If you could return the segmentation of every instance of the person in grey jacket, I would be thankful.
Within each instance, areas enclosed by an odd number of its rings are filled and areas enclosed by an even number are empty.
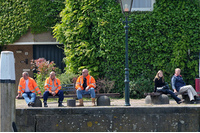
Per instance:
[[[175,74],[173,76],[171,80],[172,86],[172,90],[173,88],[174,92],[177,92],[182,93],[187,92],[190,99],[191,103],[194,103],[195,102],[195,98],[194,98],[195,96],[198,97],[198,94],[197,93],[191,85],[186,85],[186,84],[183,80],[182,76],[180,75],[181,71],[181,70],[180,68],[176,68],[175,70]]]

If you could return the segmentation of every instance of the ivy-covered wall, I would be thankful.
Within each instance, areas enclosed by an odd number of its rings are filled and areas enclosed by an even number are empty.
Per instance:
[[[41,33],[47,31],[52,31],[52,27],[58,22],[60,22],[60,18],[59,15],[60,11],[64,8],[64,0],[0,0],[0,6],[1,4],[0,13],[0,45],[3,46],[7,44],[10,44],[14,42],[27,32],[30,27],[32,33]]]
[[[187,84],[191,84],[194,85],[194,80],[198,75],[198,61],[200,38],[200,13],[199,0],[156,0],[153,12],[135,12],[131,14],[129,18],[134,20],[129,25],[129,58],[130,80],[142,77],[150,79],[153,86],[153,79],[159,69],[163,70],[166,81],[170,83],[171,76],[174,74],[174,69],[179,66],[182,70],[182,74]],[[105,77],[115,81],[116,85],[115,92],[122,92],[124,88],[125,49],[125,39],[124,26],[120,20],[120,18],[124,19],[119,3],[113,0],[66,0],[65,9],[61,12],[62,22],[54,27],[54,34],[57,40],[65,44],[65,52],[66,56],[65,61],[67,65],[67,70],[77,73],[80,73],[83,68],[88,68],[93,76],[98,77]]]

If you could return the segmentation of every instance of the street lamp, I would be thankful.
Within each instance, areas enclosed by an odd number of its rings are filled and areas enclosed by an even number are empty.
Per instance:
[[[125,17],[125,21],[123,21],[123,25],[125,22],[125,27],[124,25],[125,31],[125,35],[126,33],[125,40],[125,46],[126,44],[125,51],[125,82],[124,80],[125,84],[125,106],[130,106],[129,99],[129,75],[128,60],[128,27],[129,29],[128,23],[130,23],[130,21],[128,21],[128,17],[131,12],[131,11],[133,0],[120,0],[121,10],[122,8],[122,13],[123,13]]]

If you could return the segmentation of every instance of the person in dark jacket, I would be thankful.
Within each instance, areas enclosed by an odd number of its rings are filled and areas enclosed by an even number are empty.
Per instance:
[[[186,84],[183,80],[182,76],[180,75],[181,71],[181,70],[180,68],[176,68],[175,70],[175,74],[173,76],[171,80],[172,86],[172,90],[173,88],[174,92],[177,92],[182,93],[187,92],[190,99],[191,103],[195,103],[195,98],[193,97],[198,97],[198,94],[197,93],[191,85],[186,85]]]
[[[165,84],[163,73],[161,70],[159,70],[156,75],[154,79],[155,86],[154,91],[155,92],[162,92],[164,94],[170,94],[172,97],[177,103],[178,104],[182,103],[181,99],[176,96],[174,92],[170,90],[168,85],[167,84],[166,82]]]

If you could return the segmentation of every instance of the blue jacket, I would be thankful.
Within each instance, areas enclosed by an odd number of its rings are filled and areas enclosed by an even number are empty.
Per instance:
[[[183,80],[182,76],[178,75],[180,76],[173,75],[172,80],[171,78],[172,89],[176,89],[177,91],[178,93],[180,89],[180,88],[186,85],[184,81]]]

